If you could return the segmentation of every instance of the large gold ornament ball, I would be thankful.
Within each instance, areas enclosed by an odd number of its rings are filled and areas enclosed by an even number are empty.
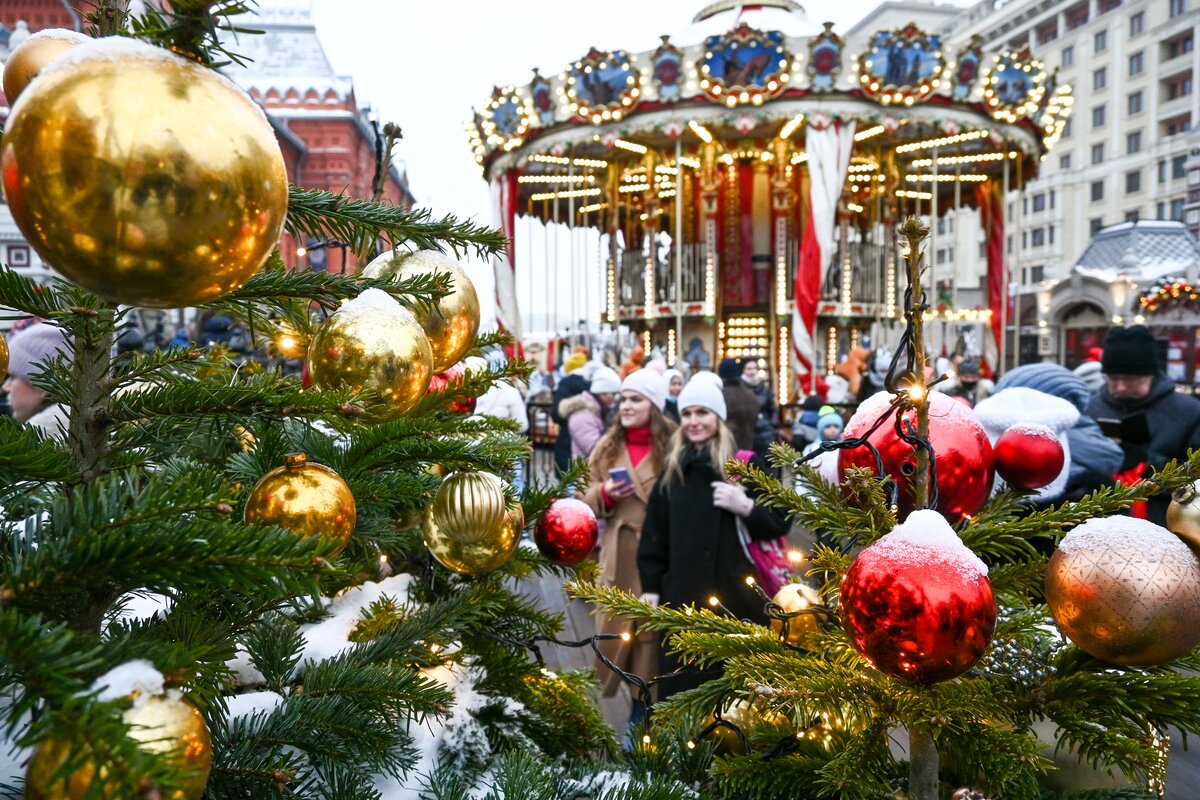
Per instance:
[[[334,470],[320,464],[308,463],[304,453],[293,453],[286,456],[285,465],[266,473],[251,490],[245,506],[244,519],[247,524],[276,525],[289,529],[303,537],[323,535],[341,542],[330,555],[335,555],[343,549],[354,532],[356,521],[355,500],[349,486]]]
[[[1200,641],[1200,560],[1180,538],[1150,521],[1127,517],[1092,519],[1073,529],[1062,541],[1048,564],[1045,595],[1051,613],[1070,640],[1082,650],[1099,659],[1124,666],[1153,666],[1187,655]]]
[[[820,594],[810,586],[798,582],[782,586],[772,599],[773,603],[780,607],[784,613],[791,614],[808,610],[821,605]],[[784,633],[784,620],[771,618],[770,627],[777,637],[794,646],[803,646],[809,636],[819,631],[815,615],[811,613],[798,613],[796,617],[788,617],[786,639]]]
[[[324,390],[348,388],[365,394],[367,405],[366,421],[379,422],[397,418],[413,407],[426,394],[433,372],[430,342],[414,317],[389,295],[379,289],[367,289],[356,298],[342,306],[322,324],[309,345],[307,363],[313,385]]]
[[[1181,487],[1172,494],[1172,499],[1168,507],[1166,520],[1168,529],[1179,536],[1197,552],[1200,553],[1200,480],[1189,485]]]
[[[518,547],[524,527],[524,514],[520,506],[509,509],[502,523],[474,542],[462,543],[446,535],[437,524],[431,507],[426,510],[423,527],[424,543],[436,560],[447,568],[464,575],[479,576],[492,572],[505,564]]]
[[[122,716],[132,726],[128,734],[143,750],[166,755],[190,773],[190,777],[171,792],[160,795],[167,800],[199,800],[207,782],[212,764],[212,748],[208,730],[200,710],[172,692],[136,702]],[[50,739],[38,746],[28,765],[26,777],[26,800],[82,800],[86,797],[112,797],[116,787],[93,787],[94,783],[106,781],[106,768],[97,766],[94,759],[86,754],[80,767],[56,780],[54,776],[71,754],[72,746],[66,739]]]
[[[507,518],[506,500],[501,479],[494,474],[478,471],[465,471],[455,473],[446,478],[437,491],[431,509],[434,522],[442,534],[461,544],[470,544],[488,536],[503,525]]]
[[[287,209],[287,176],[281,152],[267,118],[249,96],[222,75],[157,48],[121,37],[110,37],[85,43],[47,69],[27,87],[12,110],[0,150],[6,199],[18,227],[44,260],[69,280],[113,302],[146,307],[186,307],[212,301],[237,289],[259,270],[279,241]]]
[[[451,274],[450,293],[439,300],[435,309],[415,312],[417,319],[429,338],[433,354],[433,372],[439,373],[458,363],[472,346],[480,326],[480,310],[478,297],[474,285],[465,271],[455,260],[444,254],[429,249],[406,253],[386,252],[372,261],[363,271],[364,277],[397,280],[422,275]]]
[[[18,97],[30,82],[51,62],[83,43],[90,41],[89,37],[70,29],[46,29],[34,33],[11,53],[3,71],[3,92],[10,106],[14,105]]]

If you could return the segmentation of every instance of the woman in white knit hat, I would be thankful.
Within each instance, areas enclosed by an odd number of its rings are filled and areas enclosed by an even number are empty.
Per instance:
[[[737,454],[732,434],[725,423],[726,405],[721,387],[710,382],[691,380],[678,397],[682,425],[671,438],[662,475],[649,498],[637,559],[644,599],[680,607],[691,604],[708,609],[711,596],[736,617],[766,622],[762,601],[745,580],[757,574],[740,541],[738,530],[739,520],[753,539],[772,539],[787,534],[787,520],[781,513],[756,504],[752,493],[729,478],[724,465]],[[715,675],[692,670],[659,684],[660,699],[676,692],[692,688]],[[660,674],[668,674],[681,666],[674,654],[660,653]]]
[[[647,500],[662,469],[668,442],[675,427],[662,413],[666,395],[665,380],[654,370],[647,368],[631,372],[621,384],[617,418],[597,443],[591,454],[589,488],[581,497],[605,523],[600,542],[600,585],[616,587],[636,595],[642,593],[637,567],[637,554]],[[597,631],[603,633],[634,633],[629,641],[613,640],[599,642],[606,657],[622,669],[648,680],[657,674],[658,658],[657,636],[649,631],[636,631],[629,620],[608,617],[597,613]],[[615,695],[621,682],[617,674],[597,663],[605,697]],[[643,715],[646,710],[637,703],[630,718],[631,722]],[[615,720],[617,728],[626,721]]]

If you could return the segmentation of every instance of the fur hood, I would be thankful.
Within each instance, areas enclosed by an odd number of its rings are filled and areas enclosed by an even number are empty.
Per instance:
[[[577,412],[590,412],[598,415],[602,412],[599,402],[590,392],[585,391],[579,394],[560,401],[558,409],[559,415],[565,420]]]

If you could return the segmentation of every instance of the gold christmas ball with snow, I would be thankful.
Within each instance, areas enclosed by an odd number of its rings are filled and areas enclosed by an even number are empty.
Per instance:
[[[199,800],[207,783],[212,761],[212,746],[205,720],[197,708],[174,692],[136,702],[123,713],[124,720],[132,726],[128,734],[144,750],[166,755],[189,774],[181,784],[159,795],[166,800]],[[67,775],[55,777],[72,752],[72,743],[63,739],[48,739],[38,746],[28,764],[26,776],[26,800],[82,800],[86,797],[113,797],[116,785],[108,785],[107,767],[98,765],[95,758],[85,751],[81,765]]]
[[[349,486],[335,471],[324,465],[308,463],[304,453],[291,453],[286,456],[284,465],[265,474],[251,490],[246,502],[244,519],[247,524],[275,525],[289,529],[302,537],[323,536],[338,540],[341,544],[329,555],[335,555],[343,549],[354,533],[356,522],[355,500]]]
[[[259,270],[278,243],[287,210],[287,175],[279,145],[265,115],[246,93],[220,74],[165,51],[120,36],[88,41],[50,67],[25,89],[11,116],[0,148],[5,196],[21,233],[48,264],[69,280],[110,301],[134,306],[168,308],[192,306],[215,300],[239,288]]]
[[[58,58],[84,43],[90,41],[89,37],[70,29],[46,29],[35,33],[13,51],[4,65],[3,76],[3,91],[10,107],[15,105],[18,97],[26,87],[45,67]]]
[[[434,308],[414,311],[417,320],[427,335],[432,349],[434,374],[442,372],[459,362],[474,343],[480,324],[480,310],[478,297],[474,285],[465,271],[455,260],[444,254],[429,249],[408,253],[385,252],[365,267],[362,273],[364,277],[397,281],[416,276],[450,274],[449,293],[437,301]]]

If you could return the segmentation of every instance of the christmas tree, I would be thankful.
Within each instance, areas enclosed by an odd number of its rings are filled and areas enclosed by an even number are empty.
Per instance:
[[[928,232],[915,217],[901,227],[908,244],[906,326],[883,393],[860,405],[841,442],[823,444],[821,450],[841,457],[843,483],[831,486],[790,447],[773,445],[774,466],[797,473],[802,493],[746,463],[730,462],[728,468],[762,491],[758,500],[784,510],[822,537],[795,572],[795,582],[769,597],[751,576],[745,590],[761,594],[770,627],[728,616],[715,596],[709,608],[652,606],[618,591],[577,583],[571,592],[660,632],[688,669],[719,669],[720,677],[656,704],[641,744],[642,757],[694,770],[697,751],[711,758],[703,785],[717,797],[941,798],[1156,797],[1163,790],[1169,729],[1200,731],[1197,612],[1200,562],[1183,539],[1196,539],[1193,481],[1200,475],[1200,456],[1168,465],[1143,484],[1098,489],[1081,500],[1042,507],[1027,502],[1064,467],[1063,452],[1053,432],[1039,424],[1013,425],[992,444],[968,407],[939,393],[926,374],[923,322],[927,302],[921,288],[921,245]],[[1176,491],[1172,527],[1182,535],[1120,513],[1154,493]],[[1061,761],[1109,778],[1112,788],[1073,792],[1072,775],[1059,776],[1062,795],[1053,790],[1055,748]],[[994,470],[1008,485],[990,496]]]
[[[0,270],[0,305],[62,331],[64,342],[31,379],[67,420],[51,435],[0,417],[0,689],[8,797],[331,798],[461,797],[483,785],[503,796],[685,796],[677,781],[627,776],[612,784],[592,757],[616,752],[617,742],[592,705],[593,673],[555,674],[544,666],[539,648],[556,635],[561,619],[514,593],[512,580],[543,574],[576,575],[578,554],[547,546],[559,564],[520,544],[523,529],[549,508],[556,487],[529,485],[519,497],[509,482],[529,446],[508,421],[465,416],[472,399],[496,381],[525,377],[525,366],[469,359],[508,342],[503,334],[480,334],[475,291],[448,253],[494,254],[504,243],[497,232],[451,218],[288,185],[270,127],[247,96],[211,68],[238,59],[220,44],[246,3],[177,2],[129,19],[124,3],[102,1],[90,17],[90,36],[35,35],[5,73],[5,92],[15,101],[2,142],[6,197],[22,232],[65,280],[41,287],[10,269]],[[237,361],[221,348],[180,347],[114,358],[114,337],[136,306],[205,308],[240,319],[269,358]],[[287,271],[277,251],[280,234],[344,242],[362,259],[378,254],[361,276]]]

